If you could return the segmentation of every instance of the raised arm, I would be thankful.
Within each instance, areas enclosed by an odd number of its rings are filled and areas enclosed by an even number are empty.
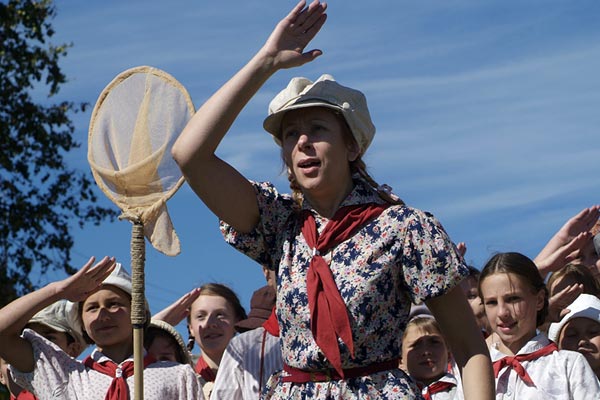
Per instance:
[[[215,214],[241,232],[248,232],[255,226],[259,218],[255,194],[251,185],[238,171],[215,155],[216,148],[243,108],[270,76],[280,69],[295,67],[311,61],[323,53],[319,50],[303,51],[309,42],[314,38],[326,20],[326,4],[315,0],[307,7],[303,0],[282,20],[278,24],[264,45],[248,63],[203,104],[185,128],[174,145],[172,152],[186,179],[194,191]]]
[[[19,371],[26,372],[31,372],[34,367],[33,351],[30,342],[20,336],[22,330],[28,322],[36,313],[52,303],[61,299],[65,299],[75,302],[84,300],[88,293],[98,288],[115,267],[115,259],[106,257],[93,266],[94,258],[92,257],[77,273],[64,280],[51,283],[40,289],[19,298],[0,309],[0,356]]]
[[[565,223],[553,236],[535,258],[534,261],[544,278],[549,273],[560,269],[566,264],[579,256],[585,246],[591,246],[592,235],[589,231],[599,219],[600,215],[600,205],[596,205],[584,209],[574,216],[569,219]]]
[[[199,297],[201,292],[200,288],[196,288],[185,294],[180,298],[162,310],[155,314],[152,318],[164,321],[173,326],[176,326],[189,315],[189,310],[193,302]]]
[[[464,396],[466,400],[474,399],[481,400],[491,400],[495,398],[495,383],[489,353],[480,330],[477,325],[471,309],[461,289],[457,286],[444,295],[428,300],[426,304],[440,325],[461,373]]]

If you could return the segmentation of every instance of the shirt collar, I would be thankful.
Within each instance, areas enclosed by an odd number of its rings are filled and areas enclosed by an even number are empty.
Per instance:
[[[354,174],[352,178],[353,179],[354,187],[347,197],[343,200],[339,207],[349,206],[373,203],[376,204],[382,204],[386,202],[379,195],[376,190],[369,185],[359,174]],[[314,212],[314,208],[305,197],[302,207],[303,210],[310,210]]]

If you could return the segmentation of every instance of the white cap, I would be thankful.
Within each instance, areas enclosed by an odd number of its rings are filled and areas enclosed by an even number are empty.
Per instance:
[[[263,124],[264,129],[271,134],[278,145],[282,145],[280,137],[281,124],[284,114],[291,110],[310,107],[325,107],[339,111],[347,123],[360,149],[362,155],[369,146],[375,134],[375,128],[372,122],[364,94],[358,90],[340,85],[330,74],[324,74],[313,82],[306,78],[300,77],[292,78],[287,87],[277,94],[269,105],[268,115]]]
[[[571,310],[557,323],[552,323],[549,328],[548,335],[549,339],[555,342],[559,341],[560,334],[565,325],[572,319],[581,317],[591,319],[600,323],[600,299],[595,296],[583,293],[571,304],[565,308]]]
[[[130,275],[124,268],[121,263],[117,263],[114,269],[111,273],[102,283],[104,285],[111,285],[116,287],[122,290],[131,296],[132,292],[132,279]]]
[[[77,314],[77,305],[69,301],[63,299],[52,304],[43,309],[33,316],[28,322],[28,324],[40,324],[48,327],[58,332],[68,333],[74,340],[80,344],[82,351],[88,345],[83,337],[81,324]]]

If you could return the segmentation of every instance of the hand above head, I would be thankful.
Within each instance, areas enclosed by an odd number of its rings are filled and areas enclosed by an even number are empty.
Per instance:
[[[289,68],[302,65],[313,60],[323,53],[316,49],[305,52],[303,51],[308,44],[317,34],[325,22],[327,17],[325,11],[327,7],[326,3],[322,3],[318,0],[314,0],[311,4],[306,7],[306,2],[301,0],[294,8],[284,19],[280,21],[261,50],[267,56],[272,60],[273,66],[277,69]]]
[[[578,257],[584,248],[591,240],[591,236],[590,231],[597,221],[600,216],[600,205],[596,205],[584,209],[574,216],[567,220],[563,226],[559,229],[535,258],[534,261],[540,270],[543,276],[552,271],[556,271],[569,262]]]
[[[115,268],[116,262],[114,257],[105,256],[103,259],[94,265],[95,257],[91,257],[88,261],[78,272],[64,280],[57,283],[57,291],[61,297],[73,302],[78,302],[84,300],[90,292],[96,290]]]
[[[152,318],[164,321],[173,326],[177,325],[189,315],[189,310],[192,304],[199,296],[201,291],[200,288],[195,288],[164,309],[155,314]]]
[[[600,215],[600,206],[598,205],[597,205],[584,209],[576,215],[569,219],[560,229],[557,233],[556,236],[563,244],[573,239],[574,237],[583,232],[589,232],[596,223]]]
[[[568,241],[567,243],[553,248],[552,252],[543,251],[533,260],[544,279],[549,273],[557,271],[564,267],[567,264],[577,259],[583,248],[590,242],[591,234],[588,232],[582,232]]]
[[[458,254],[462,257],[464,258],[465,255],[467,251],[467,247],[465,242],[459,242],[456,246]]]
[[[572,284],[551,296],[549,300],[548,322],[558,322],[568,311],[565,312],[568,306],[575,301],[584,290],[583,284]]]

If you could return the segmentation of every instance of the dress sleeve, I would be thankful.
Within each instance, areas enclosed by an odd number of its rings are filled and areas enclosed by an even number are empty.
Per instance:
[[[74,370],[84,368],[82,364],[71,357],[51,342],[29,329],[25,329],[22,336],[31,343],[33,351],[34,363],[34,370],[28,373],[22,372],[17,370],[11,366],[11,373],[15,382],[20,386],[35,394],[40,399],[51,398],[58,393],[63,393],[68,384],[69,380],[69,373]]]
[[[281,195],[270,182],[252,182],[257,196],[260,218],[259,222],[253,230],[247,233],[240,233],[223,221],[220,221],[220,229],[225,241],[238,250],[260,264],[276,270],[281,254],[281,234],[283,228],[295,210],[294,202],[289,195]]]
[[[404,280],[413,303],[418,304],[424,301],[444,294],[457,285],[462,279],[468,275],[468,269],[440,222],[431,214],[415,209],[413,214],[406,219],[402,258]]]

